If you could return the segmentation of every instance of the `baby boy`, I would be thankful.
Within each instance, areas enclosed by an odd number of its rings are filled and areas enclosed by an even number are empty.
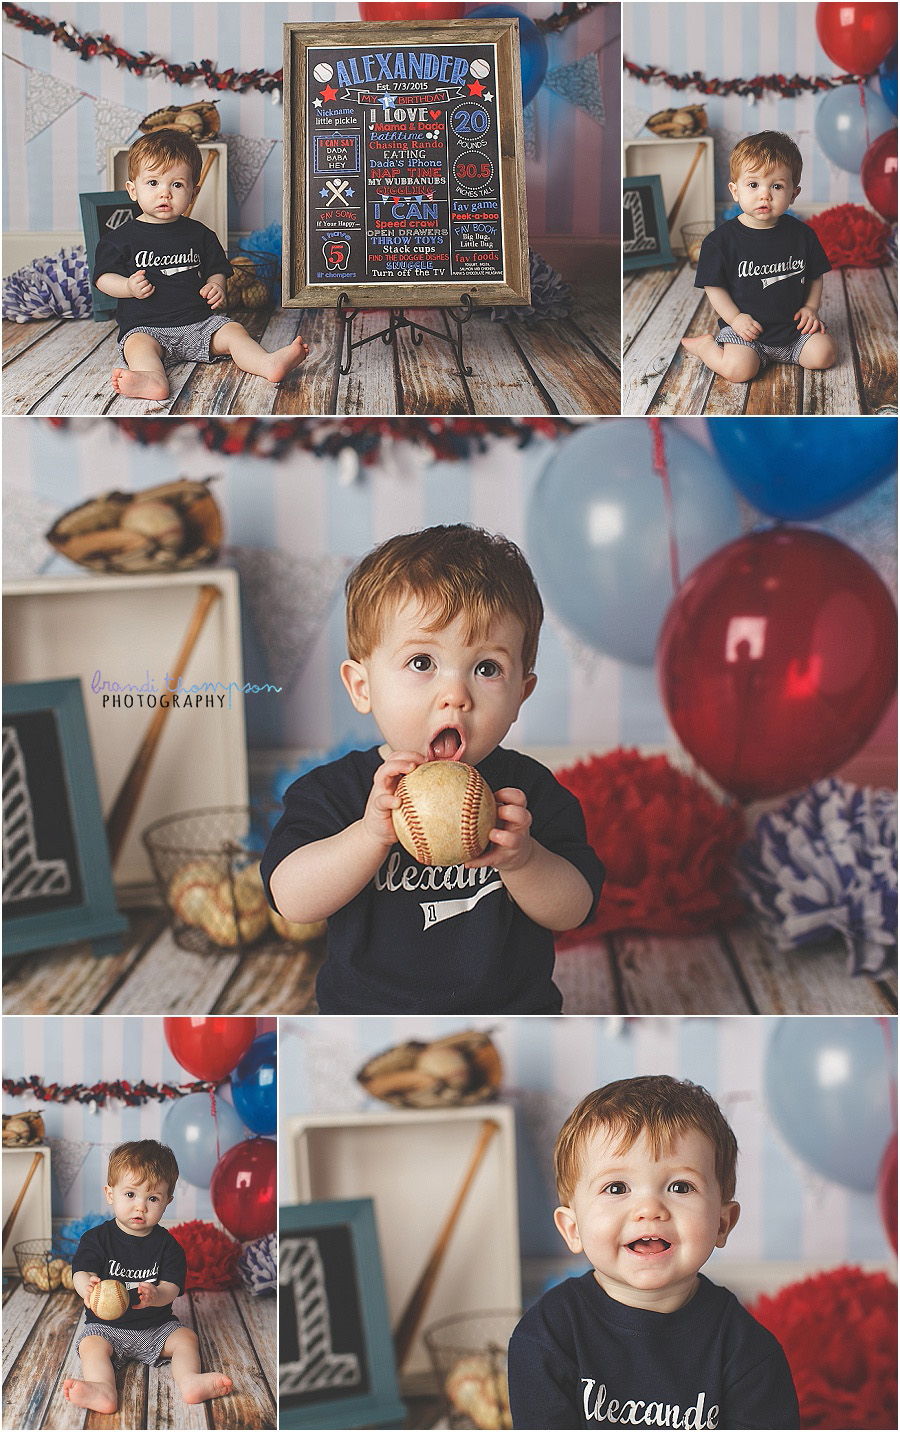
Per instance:
[[[178,1167],[172,1150],[152,1139],[118,1145],[110,1155],[104,1192],[114,1218],[89,1230],[82,1237],[72,1263],[74,1288],[87,1305],[86,1325],[76,1344],[84,1379],[65,1378],[63,1386],[64,1396],[75,1405],[106,1414],[117,1411],[116,1368],[132,1360],[152,1366],[171,1358],[173,1378],[185,1403],[195,1404],[229,1393],[233,1380],[218,1372],[201,1373],[198,1337],[172,1314],[172,1302],[184,1291],[187,1259],[179,1242],[159,1224],[177,1183]],[[113,1278],[126,1286],[131,1303],[115,1321],[103,1321],[90,1310],[90,1291],[100,1281]]]
[[[732,1293],[698,1272],[716,1247],[724,1247],[741,1211],[734,1200],[737,1151],[735,1136],[713,1098],[701,1087],[666,1076],[644,1076],[616,1081],[586,1096],[566,1121],[556,1141],[555,1164],[560,1203],[553,1218],[570,1251],[587,1256],[592,1270],[554,1286],[526,1313],[513,1333],[509,1349],[510,1402],[514,1428],[551,1429],[634,1426],[704,1429],[792,1429],[800,1426],[797,1400],[786,1358],[777,1340],[744,1309]]]
[[[100,291],[118,300],[119,350],[127,366],[113,368],[112,385],[121,395],[160,402],[169,395],[165,362],[208,362],[228,355],[240,370],[278,383],[304,361],[309,350],[299,336],[283,348],[267,353],[241,325],[225,315],[227,275],[232,271],[220,242],[210,228],[187,216],[201,173],[201,154],[193,138],[176,130],[158,130],[139,139],[129,151],[126,190],[142,211],[138,218],[127,221],[97,244],[92,280]]]
[[[390,539],[362,559],[346,584],[348,657],[341,667],[342,681],[357,712],[373,714],[384,743],[317,769],[294,783],[285,794],[285,812],[272,834],[260,868],[274,906],[291,922],[329,921],[327,958],[316,983],[322,1013],[554,1013],[561,1009],[561,995],[553,983],[553,932],[574,928],[590,918],[599,896],[604,870],[587,841],[579,802],[539,762],[500,745],[537,682],[534,665],[543,610],[533,576],[521,551],[509,540],[466,525],[438,527]],[[399,778],[425,761],[461,761],[478,768],[497,800],[498,816],[487,851],[478,859],[451,866],[419,866],[397,843],[392,821]]]
[[[800,190],[802,159],[796,144],[785,134],[767,131],[742,139],[731,152],[729,189],[742,212],[707,235],[701,248],[694,285],[703,289],[719,318],[719,333],[681,339],[683,346],[729,382],[746,383],[770,362],[796,363],[806,369],[825,370],[834,364],[838,351],[819,316],[824,274],[832,267],[813,229],[785,212]]]

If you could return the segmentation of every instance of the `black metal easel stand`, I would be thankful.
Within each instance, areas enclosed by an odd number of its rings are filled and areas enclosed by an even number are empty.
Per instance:
[[[404,328],[410,329],[410,341],[417,347],[421,344],[426,333],[450,345],[453,351],[457,369],[461,377],[471,376],[473,369],[465,363],[462,328],[470,319],[475,309],[471,296],[466,293],[461,295],[459,308],[448,307],[442,309],[454,325],[455,335],[441,332],[422,324],[401,309],[390,309],[388,327],[354,341],[352,334],[354,320],[363,309],[351,307],[349,296],[343,292],[338,298],[337,313],[342,330],[340,374],[345,375],[351,371],[353,350],[379,339],[387,346],[396,344],[396,335]]]

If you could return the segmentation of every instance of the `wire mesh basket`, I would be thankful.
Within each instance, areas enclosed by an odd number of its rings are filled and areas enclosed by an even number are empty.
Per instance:
[[[507,1345],[521,1314],[508,1310],[492,1310],[448,1317],[433,1323],[422,1332],[448,1410],[449,1424],[453,1428],[511,1429],[507,1375]]]
[[[61,1288],[73,1290],[71,1263],[60,1257],[53,1242],[48,1239],[32,1239],[14,1245],[14,1252],[23,1284],[27,1291],[37,1294],[48,1294]]]

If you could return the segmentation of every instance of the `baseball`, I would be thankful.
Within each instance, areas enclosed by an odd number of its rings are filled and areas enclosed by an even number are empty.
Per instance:
[[[130,1296],[124,1285],[116,1279],[105,1279],[92,1286],[89,1296],[89,1306],[96,1316],[105,1321],[111,1321],[119,1318],[126,1312],[130,1304]]]
[[[494,796],[476,769],[461,762],[439,761],[422,764],[401,778],[395,790],[401,805],[391,813],[397,840],[420,864],[441,866],[457,864],[477,858],[487,847],[491,830],[496,824],[497,814]]]
[[[157,501],[136,501],[126,508],[119,527],[137,533],[148,538],[167,551],[179,552],[184,544],[185,532],[180,516],[170,504]]]
[[[170,881],[167,892],[169,905],[176,917],[189,925],[196,926],[201,925],[210,895],[221,881],[221,872],[213,862],[206,860],[192,860],[179,867]]]
[[[490,65],[485,59],[477,58],[471,62],[470,71],[473,77],[480,80],[486,78],[490,72]]]
[[[331,80],[334,72],[332,66],[324,61],[315,66],[313,73],[315,80],[323,83]]]

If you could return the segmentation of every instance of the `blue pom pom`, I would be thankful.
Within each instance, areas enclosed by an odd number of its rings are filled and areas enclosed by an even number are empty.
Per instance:
[[[83,246],[66,250],[62,249],[55,255],[37,259],[3,279],[2,317],[21,323],[55,317],[87,319],[93,315],[89,271]]]
[[[251,1294],[256,1295],[277,1290],[277,1236],[273,1233],[245,1245],[237,1265],[240,1277],[245,1287]]]
[[[65,1223],[60,1227],[54,1242],[54,1252],[56,1256],[62,1256],[69,1259],[74,1255],[81,1238],[86,1231],[107,1221],[107,1215],[100,1213],[90,1213],[81,1218]]]
[[[273,223],[266,228],[255,231],[240,241],[238,247],[242,252],[251,253],[267,253],[277,257],[280,263],[282,252],[282,225],[278,223]]]

